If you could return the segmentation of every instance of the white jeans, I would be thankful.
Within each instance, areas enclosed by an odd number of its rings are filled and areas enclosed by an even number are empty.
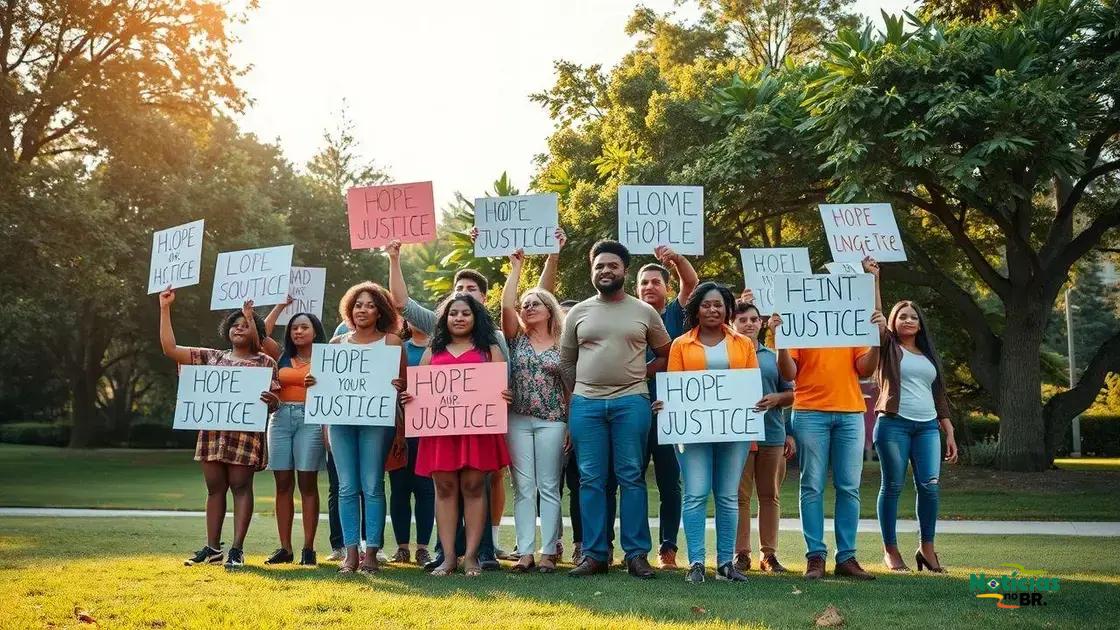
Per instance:
[[[533,553],[537,519],[537,494],[540,496],[541,554],[554,554],[559,536],[561,519],[560,490],[563,448],[566,432],[566,423],[509,413],[507,440],[510,453],[513,482],[515,492],[514,509],[517,550],[523,554]]]

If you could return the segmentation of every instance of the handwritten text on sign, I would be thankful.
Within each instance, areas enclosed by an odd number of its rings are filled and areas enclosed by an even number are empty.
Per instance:
[[[311,374],[316,380],[315,386],[308,388],[305,409],[307,423],[315,424],[336,424],[378,426],[395,426],[398,393],[390,381],[399,376],[401,346],[342,344],[313,344]]]
[[[180,368],[178,389],[173,428],[187,430],[226,430],[250,432],[262,432],[266,430],[268,414],[267,405],[260,400],[262,393],[270,390],[274,373],[273,368],[263,367],[203,366],[185,365]]]
[[[530,255],[554,253],[559,251],[559,245],[555,238],[555,232],[558,225],[558,195],[554,193],[547,194],[485,198],[475,199],[475,224],[478,229],[478,236],[475,242],[475,257],[505,256],[520,248],[524,248],[524,253]]]
[[[393,240],[399,240],[403,243],[418,243],[434,240],[436,226],[432,182],[421,182],[350,188],[347,192],[347,202],[351,249],[365,249],[382,246]]]
[[[293,245],[220,253],[217,260],[210,309],[215,310],[240,308],[245,300],[254,300],[256,306],[278,304],[285,300],[289,285]]]
[[[162,292],[169,284],[173,288],[195,285],[199,283],[200,266],[204,231],[204,219],[154,232],[149,277],[148,294]]]
[[[906,255],[891,205],[887,203],[871,203],[867,204],[821,204],[819,208],[834,262],[859,262],[866,256],[870,256],[881,262],[906,261]]]
[[[754,411],[753,407],[762,397],[761,370],[753,369],[713,370],[657,373],[656,389],[665,407],[657,415],[658,444],[668,444],[755,441],[764,439],[764,412]]]
[[[300,313],[310,313],[321,319],[323,315],[323,303],[325,291],[325,281],[326,269],[314,267],[296,267],[291,267],[288,295],[292,296],[294,301],[281,312],[277,320],[277,324],[286,326],[294,315]]]
[[[773,312],[773,295],[774,276],[778,274],[812,274],[808,250],[806,247],[789,247],[787,248],[744,248],[740,250],[744,273],[745,287],[752,289],[754,296],[754,304],[764,316]]]
[[[870,322],[875,303],[874,277],[869,274],[855,275],[787,275],[775,277],[774,306],[782,319],[782,325],[776,332],[775,345],[780,348],[803,348],[848,347],[879,345],[878,328]]]
[[[503,434],[507,432],[507,405],[500,393],[507,388],[507,365],[501,362],[475,364],[408,367],[408,387],[414,400],[405,406],[406,437],[426,436]]]
[[[678,254],[699,255],[704,253],[703,186],[619,186],[618,199],[618,219],[619,241],[628,248],[631,254],[652,254],[656,246],[665,245],[672,247]]]
[[[824,265],[830,274],[855,275],[864,273],[862,266],[863,264],[843,262],[829,262]]]

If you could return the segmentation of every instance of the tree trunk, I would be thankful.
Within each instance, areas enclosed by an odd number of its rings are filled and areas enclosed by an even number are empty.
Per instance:
[[[997,463],[999,469],[1013,471],[1042,471],[1048,469],[1052,462],[1047,451],[1041,400],[1041,376],[1040,355],[1045,318],[1037,309],[1027,308],[1008,308],[1008,318],[1001,345],[997,402],[1000,424]]]
[[[97,445],[102,433],[101,418],[96,405],[96,391],[99,375],[84,373],[71,380],[71,410],[73,424],[68,447],[73,448],[89,448]]]

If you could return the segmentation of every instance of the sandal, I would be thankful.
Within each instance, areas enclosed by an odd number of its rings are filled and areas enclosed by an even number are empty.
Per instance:
[[[536,568],[536,563],[532,556],[526,556],[530,559],[527,564],[521,562],[520,560],[511,567],[511,571],[517,573],[527,573]]]
[[[481,576],[482,572],[482,568],[476,559],[474,566],[470,566],[464,563],[464,576],[472,578]]]
[[[555,559],[554,561],[555,556],[550,555],[543,557],[539,567],[539,573],[546,574],[554,573],[556,570]]]
[[[348,574],[355,573],[357,569],[355,567],[344,564],[342,564],[339,568],[337,572],[341,574]]]

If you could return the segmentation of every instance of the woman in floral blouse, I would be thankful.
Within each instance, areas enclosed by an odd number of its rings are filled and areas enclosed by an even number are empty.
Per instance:
[[[226,493],[231,490],[234,498],[234,537],[225,562],[227,569],[244,565],[242,547],[253,512],[253,474],[266,466],[264,433],[229,431],[199,431],[194,459],[201,463],[207,489],[206,512],[207,543],[184,563],[189,566],[196,564],[214,564],[222,562],[221,532],[226,509]],[[264,320],[252,310],[252,301],[247,301],[241,311],[231,312],[219,325],[219,335],[231,345],[229,350],[177,346],[171,320],[171,306],[175,298],[174,290],[169,287],[159,295],[160,313],[160,340],[163,353],[178,364],[250,367],[270,367],[273,372],[270,390],[261,393],[261,401],[267,404],[270,414],[279,407],[279,399],[275,392],[280,390],[276,360],[262,352],[261,341],[264,337]]]
[[[567,431],[566,423],[569,392],[564,390],[560,370],[559,342],[563,324],[563,314],[555,297],[548,291],[538,287],[524,291],[518,303],[517,292],[524,260],[524,253],[520,249],[510,256],[511,268],[502,292],[501,325],[510,347],[512,403],[509,414],[507,441],[510,453],[515,493],[514,507],[517,548],[521,554],[513,569],[524,573],[535,568],[533,551],[536,531],[538,492],[540,500],[541,542],[540,572],[554,572],[561,521],[560,494],[562,459]]]

